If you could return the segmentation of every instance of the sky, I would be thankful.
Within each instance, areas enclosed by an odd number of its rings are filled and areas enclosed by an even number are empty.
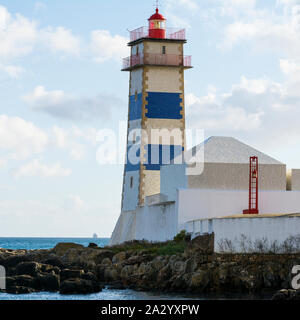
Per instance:
[[[54,237],[88,237],[95,233],[100,237],[109,237],[120,214],[123,168],[122,164],[100,164],[98,157],[102,143],[98,133],[108,129],[118,132],[120,124],[127,120],[129,74],[121,71],[122,59],[130,54],[127,45],[130,30],[146,25],[148,19],[155,9],[155,1],[50,0],[46,1],[0,0],[0,237],[27,236]],[[300,0],[160,0],[160,10],[167,19],[168,27],[184,27],[187,32],[186,55],[192,55],[193,68],[185,72],[185,83],[187,127],[204,129],[205,137],[213,135],[232,136],[287,164],[287,168],[300,168]],[[125,133],[121,133],[114,142],[118,147],[121,160],[124,155]]]

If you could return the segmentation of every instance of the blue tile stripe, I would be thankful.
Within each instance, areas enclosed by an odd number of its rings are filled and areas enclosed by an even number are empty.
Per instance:
[[[180,93],[174,93],[152,92],[148,92],[148,96],[147,99],[148,103],[146,106],[146,118],[165,119],[182,119],[182,115],[180,113],[182,109],[181,105],[182,99],[180,96]]]
[[[145,157],[146,161],[144,164],[147,170],[160,170],[161,166],[170,164],[173,159],[183,153],[183,147],[180,145],[167,145],[149,144],[145,146],[146,153]],[[140,164],[140,158],[137,164],[134,158],[135,163],[131,163],[129,153],[134,154],[138,157],[140,156],[140,149],[135,153],[135,150],[130,151],[130,147],[128,147],[127,152],[127,158],[126,171],[135,171],[139,170]]]
[[[137,95],[137,97],[134,95],[133,95],[129,97],[129,121],[141,119],[142,117],[142,110],[143,104],[142,97],[142,93],[141,93]]]

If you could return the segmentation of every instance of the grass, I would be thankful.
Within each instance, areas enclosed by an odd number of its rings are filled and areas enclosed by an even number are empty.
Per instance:
[[[131,251],[131,252],[135,251],[137,252],[142,251],[146,254],[151,254],[164,256],[165,255],[171,255],[183,253],[187,245],[185,232],[182,232],[175,236],[173,240],[164,242],[149,242],[144,240],[140,241],[134,240],[136,241],[125,242],[124,244],[112,246],[113,247],[107,247],[107,249],[111,250],[116,253],[127,251]]]

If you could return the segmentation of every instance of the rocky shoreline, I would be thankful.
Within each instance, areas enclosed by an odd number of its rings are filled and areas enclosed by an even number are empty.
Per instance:
[[[300,265],[300,254],[218,254],[213,251],[213,236],[206,236],[197,237],[191,241],[187,239],[175,241],[175,248],[180,248],[177,253],[172,251],[173,242],[157,245],[140,242],[133,242],[114,247],[100,248],[93,244],[88,247],[71,243],[59,243],[51,250],[16,250],[0,249],[0,264],[6,268],[6,293],[20,294],[44,291],[63,294],[84,294],[100,292],[104,287],[120,289],[128,288],[141,291],[157,291],[171,293],[182,293],[197,294],[212,293],[216,294],[233,293],[239,293],[256,294],[264,292],[274,293],[273,299],[290,300],[300,299],[300,292],[291,289],[291,270],[294,265]]]

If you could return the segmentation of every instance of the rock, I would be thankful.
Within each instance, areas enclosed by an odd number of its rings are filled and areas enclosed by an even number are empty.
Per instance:
[[[190,281],[189,286],[192,290],[199,292],[203,292],[207,287],[209,283],[209,274],[208,272],[203,270],[200,270],[192,274]]]
[[[207,234],[201,235],[188,242],[187,247],[185,251],[185,255],[190,256],[192,256],[196,254],[213,254],[214,252],[214,233],[210,234]]]
[[[52,273],[59,274],[60,272],[60,268],[55,266],[43,264],[41,264],[40,271],[44,273]]]
[[[58,275],[54,274],[39,274],[37,278],[37,283],[39,288],[44,291],[55,292],[59,290],[60,284],[59,278]]]
[[[7,290],[10,290],[10,288],[25,287],[35,289],[38,287],[37,282],[35,278],[29,275],[17,275],[19,276],[7,277],[6,280],[6,284]],[[13,288],[12,291],[14,290]]]
[[[88,273],[85,273],[81,275],[81,279],[96,281],[97,281],[97,279],[94,273],[90,272],[86,272]]]
[[[55,256],[48,258],[42,262],[45,264],[50,265],[54,267],[63,268],[64,264],[61,258],[56,256]]]
[[[60,294],[86,294],[99,292],[103,289],[102,288],[98,283],[90,280],[80,279],[70,279],[62,282],[60,288]]]
[[[1,264],[2,265],[7,269],[14,267],[20,263],[25,262],[27,262],[31,260],[27,255],[17,255],[15,256],[11,256],[4,259],[3,260]]]
[[[141,264],[143,262],[147,262],[152,260],[153,258],[153,256],[151,255],[145,255],[139,256],[141,255],[134,255],[136,256],[132,256],[128,259],[124,261],[124,264],[129,265]]]
[[[16,267],[16,274],[19,275],[29,275],[35,277],[38,273],[41,267],[39,263],[35,262],[21,262],[23,263],[19,263]]]
[[[283,289],[278,291],[272,296],[272,300],[300,300],[300,290],[287,289]]]
[[[98,248],[98,245],[95,243],[89,243],[88,248]]]
[[[65,255],[62,256],[62,259],[65,264],[76,266],[79,266],[83,268],[91,268],[95,266],[97,258],[98,252],[99,251],[91,248],[76,249],[72,249],[68,250]]]
[[[101,264],[104,259],[107,258],[111,260],[115,254],[114,253],[113,251],[109,250],[99,250],[96,257],[95,258],[95,263],[97,264]]]
[[[124,259],[125,261],[127,257],[127,253],[124,251],[122,252],[120,252],[113,256],[112,261],[113,264],[116,264],[124,261]]]
[[[120,278],[119,274],[115,268],[107,267],[104,269],[104,273],[103,278],[104,282],[111,282],[119,280]]]
[[[134,270],[134,267],[131,265],[126,265],[128,266],[124,266],[121,272],[121,278],[124,280],[128,280],[128,279],[132,274]]]
[[[157,282],[160,283],[164,282],[170,279],[172,275],[172,270],[170,266],[170,264],[167,264],[166,266],[161,269],[158,273]]]
[[[84,248],[84,246],[79,244],[71,243],[58,243],[52,250],[55,254],[59,256],[63,256],[65,253],[71,249],[80,249]]]
[[[112,264],[112,260],[111,262],[110,258],[105,258],[103,259],[101,264],[107,266],[113,265]]]
[[[81,277],[84,273],[84,270],[76,270],[66,269],[62,269],[60,273],[60,280],[63,281],[68,279],[81,278]]]
[[[7,288],[5,292],[11,294],[29,294],[35,292],[36,292],[36,290],[32,288],[25,287],[19,286],[13,286],[9,288]]]

